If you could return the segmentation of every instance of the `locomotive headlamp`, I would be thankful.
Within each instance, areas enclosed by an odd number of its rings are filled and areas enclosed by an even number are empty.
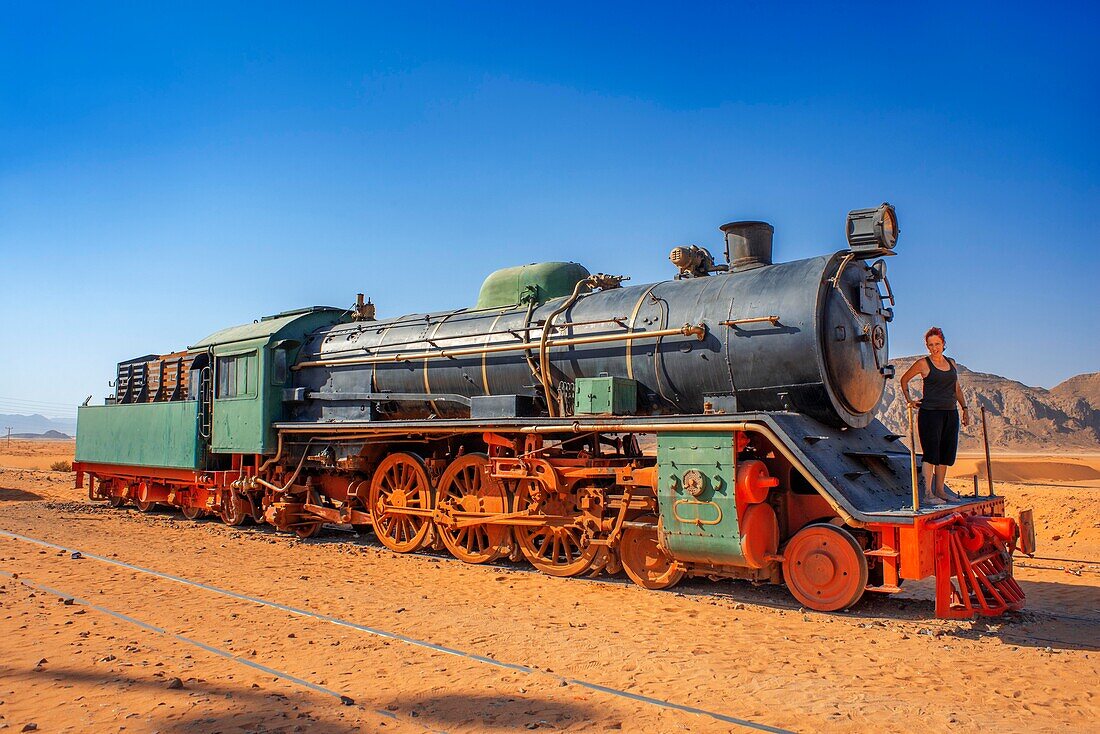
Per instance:
[[[899,231],[895,209],[887,202],[875,208],[850,211],[847,217],[847,240],[852,251],[860,255],[871,256],[886,254],[895,247]]]

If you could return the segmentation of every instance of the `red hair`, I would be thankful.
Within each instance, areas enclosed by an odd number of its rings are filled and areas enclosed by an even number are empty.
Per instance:
[[[944,334],[941,328],[933,326],[926,333],[924,337],[926,342],[930,337],[934,336],[938,336],[946,344],[946,340]]]

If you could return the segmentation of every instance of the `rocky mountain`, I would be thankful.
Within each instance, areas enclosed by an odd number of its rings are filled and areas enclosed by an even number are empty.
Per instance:
[[[31,433],[38,434],[53,430],[70,435],[75,434],[75,420],[51,419],[39,414],[28,415],[18,414],[0,414],[0,436],[6,435],[7,427],[11,427],[12,433]]]
[[[26,433],[12,434],[12,438],[47,440],[70,440],[74,437],[54,430],[49,430],[43,433]]]
[[[1095,372],[1075,376],[1061,383],[1050,390],[1051,394],[1066,402],[1067,406],[1072,406],[1075,400],[1083,400],[1092,410],[1100,410],[1100,372]]]
[[[972,424],[960,432],[960,451],[976,451],[981,449],[980,407],[985,406],[990,444],[996,448],[1020,451],[1083,450],[1100,451],[1100,372],[1078,375],[1049,390],[1024,384],[998,375],[971,371],[962,364],[957,364],[967,402],[971,407]],[[900,395],[900,377],[919,357],[904,357],[890,361],[895,365],[898,377],[888,382],[879,417],[894,432],[907,435],[907,418],[905,404]],[[920,394],[920,378],[910,384],[911,393]]]

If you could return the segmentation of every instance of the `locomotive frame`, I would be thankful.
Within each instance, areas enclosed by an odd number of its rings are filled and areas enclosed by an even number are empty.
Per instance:
[[[715,266],[707,250],[677,248],[670,257],[681,270],[677,281],[621,290],[621,278],[541,265],[537,283],[523,283],[523,268],[483,287],[483,297],[518,288],[479,308],[374,322],[372,304],[360,302],[351,312],[317,307],[278,315],[215,333],[187,350],[120,363],[114,401],[78,411],[76,482],[93,499],[150,511],[156,503],[178,507],[190,520],[214,514],[230,525],[261,521],[308,539],[332,522],[372,532],[395,553],[440,548],[470,564],[525,559],[545,574],[564,576],[620,572],[649,590],[672,587],[687,575],[783,583],[806,608],[830,612],[854,605],[867,592],[896,593],[905,579],[935,577],[937,617],[993,616],[1022,606],[1025,596],[1012,576],[1012,553],[1033,538],[1030,523],[1006,518],[1003,497],[968,497],[942,507],[913,506],[910,452],[869,413],[891,372],[885,364],[885,324],[893,316],[876,284],[885,281],[884,264],[863,265],[867,257],[890,254],[897,229],[892,206],[849,214],[849,252],[772,267],[769,224],[726,224],[728,266]],[[759,327],[772,341],[748,343],[735,390],[705,392],[724,368],[708,355],[724,356],[733,382],[730,343]],[[639,317],[647,298],[664,302],[658,317]],[[758,313],[770,298],[796,316]],[[569,395],[598,383],[608,399],[594,402],[595,394]],[[673,325],[679,297],[692,319]],[[617,310],[636,301],[628,317]]]

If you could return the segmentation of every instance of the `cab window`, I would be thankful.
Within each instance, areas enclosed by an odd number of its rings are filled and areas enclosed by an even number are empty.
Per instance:
[[[272,384],[277,385],[282,385],[287,381],[288,375],[288,356],[286,348],[276,348],[273,352]]]
[[[256,395],[257,377],[257,358],[256,351],[244,354],[235,355],[217,358],[217,398],[253,397]]]

